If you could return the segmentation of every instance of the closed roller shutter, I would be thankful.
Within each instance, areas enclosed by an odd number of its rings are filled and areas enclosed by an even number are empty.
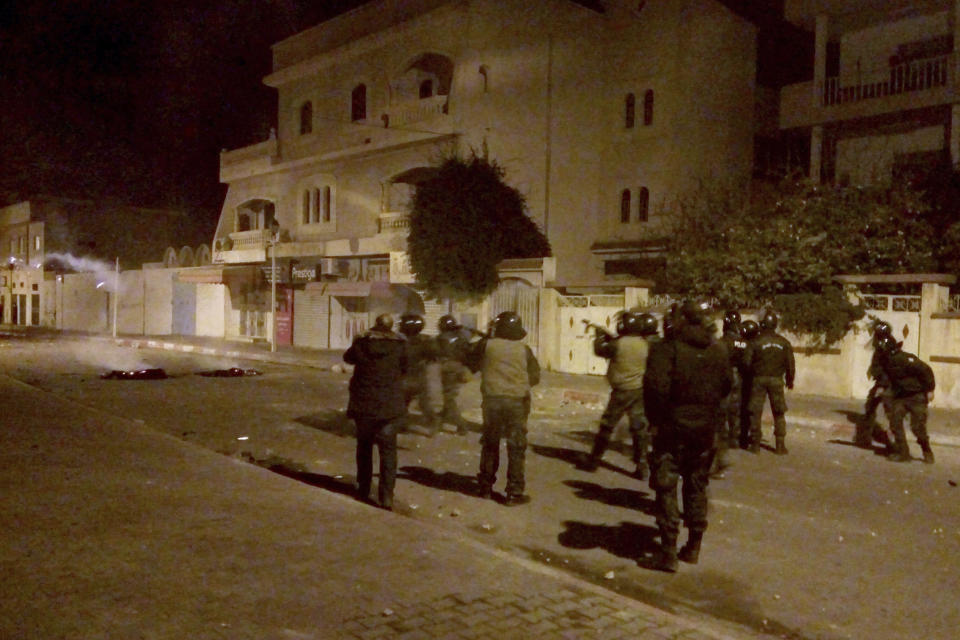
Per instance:
[[[319,291],[306,289],[294,291],[294,303],[293,342],[294,346],[324,349],[329,349],[329,295],[322,295]]]

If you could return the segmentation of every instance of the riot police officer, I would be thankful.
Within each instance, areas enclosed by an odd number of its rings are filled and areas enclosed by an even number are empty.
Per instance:
[[[736,310],[727,310],[724,315],[721,340],[727,349],[732,371],[732,384],[730,393],[724,401],[725,419],[721,424],[718,439],[717,453],[711,473],[720,474],[728,465],[726,457],[728,448],[738,446],[741,423],[742,389],[743,371],[745,367],[744,356],[747,344],[741,334],[741,314]]]
[[[461,415],[458,403],[458,398],[461,388],[469,378],[469,371],[464,363],[469,345],[469,335],[452,315],[443,315],[438,322],[439,333],[436,338],[440,363],[443,403],[441,413],[441,422],[455,426],[457,435],[465,435],[468,431],[467,422]]]
[[[744,356],[752,375],[749,407],[751,418],[751,439],[749,450],[754,453],[758,452],[762,438],[761,421],[764,404],[768,396],[774,420],[775,452],[778,456],[789,453],[785,446],[786,424],[785,415],[787,408],[784,396],[784,382],[788,390],[793,388],[795,373],[795,362],[792,346],[786,338],[776,332],[778,321],[777,315],[771,310],[767,310],[760,321],[760,334],[748,346]]]
[[[882,353],[878,346],[884,338],[892,338],[892,327],[888,322],[878,321],[874,327],[872,339],[873,352],[867,372],[868,377],[874,380],[874,384],[869,391],[865,403],[863,416],[857,424],[853,443],[860,448],[870,448],[871,444],[875,440],[886,446],[888,453],[892,452],[892,447],[888,434],[879,424],[876,419],[877,408],[883,406],[885,415],[889,418],[892,410],[891,405],[892,393],[890,381],[880,363]]]
[[[891,337],[885,337],[880,340],[878,347],[880,351],[880,363],[891,384],[892,394],[889,422],[894,437],[893,452],[887,459],[898,462],[907,462],[911,460],[909,449],[903,426],[903,421],[906,415],[910,415],[910,428],[921,447],[924,463],[934,464],[934,458],[926,428],[928,405],[933,398],[935,386],[935,379],[931,367],[914,355],[901,350],[901,345]]]
[[[599,429],[595,437],[591,453],[582,465],[583,470],[593,471],[597,469],[617,424],[623,416],[627,415],[633,444],[632,459],[635,466],[635,476],[639,479],[646,478],[649,440],[649,427],[643,408],[643,380],[649,348],[648,338],[657,334],[657,320],[652,314],[624,311],[617,321],[617,337],[598,329],[593,345],[595,354],[609,360],[606,376],[611,387],[608,403],[600,419]]]
[[[434,397],[441,383],[439,356],[436,343],[433,339],[421,334],[425,324],[422,316],[412,313],[407,313],[401,316],[399,324],[399,332],[406,336],[408,348],[408,370],[404,380],[404,390],[407,407],[416,398],[425,423],[421,434],[431,437],[440,429],[440,422],[434,404]]]
[[[483,428],[480,464],[478,476],[479,496],[491,498],[500,459],[500,439],[506,439],[508,462],[505,504],[509,506],[528,503],[530,499],[525,493],[525,452],[527,444],[527,420],[531,406],[531,387],[539,383],[540,375],[539,363],[528,346],[521,341],[527,334],[517,313],[507,311],[499,314],[493,322],[492,337],[485,337],[471,345],[467,360],[471,370],[481,372]]]
[[[746,357],[746,347],[742,357],[741,382],[739,443],[740,449],[749,449],[751,432],[749,403],[752,390],[752,375]],[[749,319],[741,324],[741,336],[747,348],[759,334],[759,326],[756,321]]]
[[[650,351],[643,383],[645,412],[655,430],[650,486],[656,493],[657,523],[660,530],[661,548],[655,567],[672,573],[677,570],[678,560],[697,563],[703,534],[707,526],[707,492],[719,425],[723,418],[723,401],[728,396],[732,383],[732,372],[724,343],[714,339],[707,315],[709,304],[686,301],[683,307],[674,338],[656,343]],[[676,548],[681,516],[677,496],[677,487],[682,478],[683,521],[690,534],[679,554]]]

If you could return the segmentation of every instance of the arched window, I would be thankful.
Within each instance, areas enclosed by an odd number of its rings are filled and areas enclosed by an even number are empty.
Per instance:
[[[310,220],[310,194],[309,190],[305,190],[302,195],[301,209],[301,213],[302,219],[303,224],[309,224]]]
[[[646,186],[639,189],[638,198],[638,216],[637,218],[639,222],[647,222],[649,213],[649,190]]]
[[[367,115],[367,105],[366,88],[365,84],[359,84],[352,90],[351,97],[351,121],[357,121],[366,119]]]
[[[654,93],[651,88],[644,93],[644,113],[643,118],[644,122],[644,126],[649,126],[653,124],[654,106]]]
[[[486,93],[488,92],[488,82],[489,80],[488,75],[489,71],[487,65],[479,65],[478,73],[483,77],[483,92]]]
[[[422,99],[428,98],[433,96],[433,83],[431,79],[426,79],[421,82],[419,86],[419,98]]]
[[[635,123],[635,95],[632,93],[628,93],[625,98],[625,127],[629,129],[633,128]]]
[[[324,186],[321,193],[321,220],[326,223],[331,221],[331,188],[328,186]]]
[[[631,191],[628,189],[624,189],[621,193],[620,214],[622,223],[627,223],[630,221],[631,205]]]
[[[300,126],[299,128],[301,136],[312,132],[312,102],[307,101],[300,107]]]

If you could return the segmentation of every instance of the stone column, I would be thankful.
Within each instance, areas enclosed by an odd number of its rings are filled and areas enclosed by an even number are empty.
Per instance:
[[[826,68],[827,46],[829,31],[829,22],[827,14],[818,14],[816,18],[814,60],[814,76],[811,100],[811,108],[816,120],[820,121],[819,115],[823,108],[823,98],[826,80]],[[823,125],[814,125],[811,131],[810,152],[810,168],[809,173],[811,181],[818,184],[821,180],[823,141]]]

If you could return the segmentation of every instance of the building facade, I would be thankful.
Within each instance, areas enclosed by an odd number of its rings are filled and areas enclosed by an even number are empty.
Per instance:
[[[899,0],[785,0],[785,19],[815,34],[813,79],[782,88],[780,99],[780,128],[785,132],[799,134],[809,138],[809,174],[814,180],[847,184],[887,183],[901,176],[913,177],[933,166],[960,163],[960,102],[955,45],[960,28],[960,2],[953,0],[910,2]]]
[[[63,298],[58,296],[57,277],[66,273],[87,272],[99,277],[100,285],[83,294],[83,300],[74,307],[87,309],[84,318],[95,316],[104,320],[92,323],[92,330],[99,330],[109,319],[111,279],[103,276],[119,269],[126,270],[163,259],[170,266],[190,266],[210,260],[209,246],[172,248],[190,234],[191,222],[184,212],[136,207],[111,202],[46,196],[35,197],[0,208],[0,256],[4,257],[0,270],[0,323],[6,324],[63,328]],[[71,327],[82,331],[84,326]]]
[[[378,308],[397,308],[396,297],[411,297],[412,280],[405,254],[408,200],[415,185],[441,157],[451,152],[483,154],[504,168],[507,181],[525,195],[530,215],[549,239],[556,262],[549,286],[620,286],[638,276],[637,263],[674,199],[697,180],[747,181],[752,162],[756,28],[714,0],[675,0],[653,3],[614,1],[582,4],[568,0],[376,0],[278,43],[273,48],[273,71],[263,81],[278,91],[277,130],[267,141],[221,154],[220,177],[228,188],[214,242],[213,261],[224,268],[277,263],[281,314],[292,313],[292,342],[314,347],[345,347]],[[259,287],[230,288],[233,311],[226,331],[242,335],[249,329],[245,319],[269,309],[268,278],[261,278]],[[420,299],[428,316],[445,311]],[[229,282],[224,272],[210,274],[211,281]]]

